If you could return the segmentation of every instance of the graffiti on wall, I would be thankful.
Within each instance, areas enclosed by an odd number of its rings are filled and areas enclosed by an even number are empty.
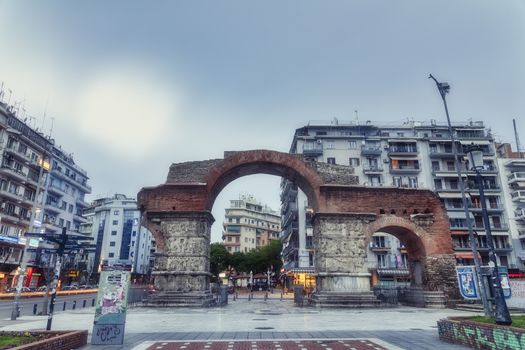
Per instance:
[[[439,336],[442,340],[469,345],[479,349],[492,349],[496,350],[505,349],[525,349],[525,334],[520,333],[512,330],[500,327],[482,326],[476,326],[468,324],[464,324],[447,320],[440,320],[438,323]]]

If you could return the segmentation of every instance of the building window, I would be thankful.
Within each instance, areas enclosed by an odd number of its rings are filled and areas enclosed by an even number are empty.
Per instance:
[[[334,157],[328,157],[327,159],[327,163],[330,164],[334,164],[335,166],[336,162],[336,161]]]
[[[112,252],[111,251],[108,255],[109,258],[113,258],[114,257],[114,253]]]
[[[349,141],[349,149],[357,149],[357,141]]]
[[[326,148],[329,149],[334,149],[335,147],[334,148],[334,143],[332,142],[327,142],[326,144]]]
[[[416,177],[409,177],[408,179],[410,189],[411,188],[418,188],[418,178]]]
[[[117,231],[113,230],[112,232],[111,230],[111,235],[114,236],[118,235],[117,234]]]
[[[119,210],[114,210],[114,215],[118,216],[119,214]]]
[[[114,247],[116,244],[116,242],[112,241],[110,243],[110,247]]]
[[[377,259],[377,264],[379,268],[383,268],[387,267],[387,263],[386,254],[378,254],[376,255]]]
[[[432,161],[432,170],[434,171],[438,171],[440,170],[440,166],[439,161]]]
[[[71,213],[73,212],[73,205],[69,204],[68,208],[68,212]]]
[[[442,180],[440,179],[434,179],[434,184],[435,190],[441,190],[443,188],[442,185]]]
[[[393,178],[393,186],[400,187],[403,185],[402,181],[402,177],[396,176],[394,177]]]
[[[112,224],[114,225],[118,225],[118,220],[113,220]]]
[[[358,158],[349,158],[349,165],[355,167],[359,166],[360,164],[360,159]]]

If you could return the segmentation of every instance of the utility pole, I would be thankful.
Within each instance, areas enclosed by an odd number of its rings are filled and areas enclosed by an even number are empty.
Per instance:
[[[458,182],[461,194],[462,202],[466,220],[471,248],[473,256],[476,272],[480,286],[480,293],[484,310],[485,316],[490,317],[492,316],[492,311],[488,300],[483,277],[481,273],[481,263],[478,251],[477,239],[474,234],[472,220],[469,209],[469,204],[466,197],[465,191],[465,187],[461,171],[461,162],[459,159],[454,132],[452,128],[447,104],[445,95],[450,91],[450,85],[445,82],[438,82],[430,73],[429,78],[434,80],[443,101],[447,120],[448,128],[452,144],[452,149],[456,171],[458,178]]]

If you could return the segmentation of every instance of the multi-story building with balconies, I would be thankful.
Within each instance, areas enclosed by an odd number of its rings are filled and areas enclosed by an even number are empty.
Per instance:
[[[497,146],[498,158],[498,163],[501,175],[505,209],[509,215],[509,228],[511,235],[513,250],[515,254],[518,268],[525,271],[525,176],[525,152],[513,152],[511,148],[510,144],[502,144]]]
[[[136,200],[121,194],[116,194],[112,197],[96,199],[83,213],[86,218],[86,222],[80,225],[80,233],[92,236],[97,249],[88,258],[88,268],[93,276],[98,274],[102,265],[106,264],[110,265],[119,264],[131,265],[134,276],[143,277],[149,274],[153,266],[151,265],[155,250],[154,240],[151,232],[141,225],[141,219]]]
[[[0,146],[1,150],[0,185],[0,242],[9,243],[11,247],[2,250],[10,253],[8,260],[12,262],[7,268],[12,269],[19,265],[22,247],[19,243],[26,231],[41,232],[59,232],[64,226],[70,231],[78,231],[80,223],[84,222],[81,212],[86,205],[84,198],[86,193],[90,193],[91,189],[87,183],[87,173],[73,162],[73,158],[56,145],[53,140],[34,129],[18,118],[9,106],[0,102]],[[42,274],[38,272],[39,259],[38,254],[30,253],[27,286],[33,287],[38,284]],[[80,269],[73,272],[78,274]]]
[[[11,286],[13,278],[13,272],[20,263],[23,247],[23,234],[29,230],[38,229],[38,220],[34,226],[30,221],[36,219],[41,212],[42,198],[45,192],[45,186],[49,169],[49,158],[54,142],[33,129],[15,116],[9,106],[0,101],[0,223],[0,251],[2,258],[0,273],[0,284],[4,287]],[[32,281],[28,278],[28,284]],[[29,268],[29,273],[33,272]],[[36,278],[33,284],[37,282]]]
[[[389,186],[430,189],[436,192],[442,200],[450,219],[450,226],[456,257],[459,264],[471,264],[473,258],[468,240],[468,233],[457,174],[455,169],[451,138],[447,125],[440,125],[433,121],[429,123],[408,122],[398,126],[378,126],[368,122],[361,124],[354,122],[342,123],[335,120],[331,122],[311,122],[306,126],[296,130],[289,153],[302,154],[305,159],[321,162],[352,166],[362,186]],[[492,232],[495,237],[496,251],[501,264],[511,267],[516,265],[509,234],[509,224],[503,203],[502,191],[493,138],[481,121],[453,126],[458,152],[463,156],[466,147],[475,144],[483,148],[485,169],[482,171]],[[313,266],[312,251],[307,244],[309,220],[301,211],[308,211],[307,199],[303,192],[287,180],[282,181],[282,208],[294,207],[289,202],[296,203],[297,222],[283,223],[283,245],[285,250],[289,247],[298,253],[284,255],[284,267],[301,268]],[[381,281],[403,280],[408,274],[406,253],[402,244],[394,237],[378,232],[371,243],[368,255],[370,271]],[[479,191],[476,187],[475,174],[463,165],[462,175],[465,180],[467,195],[472,205],[471,211],[479,243],[480,252],[483,262],[488,263],[488,252],[481,212]]]
[[[242,252],[247,252],[267,245],[273,240],[279,240],[281,222],[281,218],[278,213],[267,206],[260,203],[252,196],[243,195],[237,200],[230,200],[230,207],[225,209],[225,220],[223,224],[223,243],[229,253]]]

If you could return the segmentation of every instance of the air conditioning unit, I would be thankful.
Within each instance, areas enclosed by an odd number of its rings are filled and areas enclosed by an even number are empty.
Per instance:
[[[315,141],[319,144],[322,144],[322,140],[319,139]]]

